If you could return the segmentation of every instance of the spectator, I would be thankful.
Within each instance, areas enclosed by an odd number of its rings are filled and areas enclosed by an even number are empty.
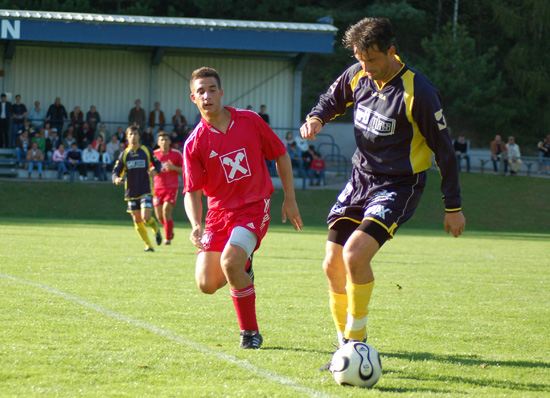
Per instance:
[[[182,113],[181,109],[177,109],[175,114],[172,118],[172,122],[174,126],[174,130],[178,133],[177,134],[182,136],[187,133],[187,121],[185,117]]]
[[[63,176],[63,180],[67,178],[66,174],[68,173],[66,162],[67,152],[62,142],[54,152],[52,157],[53,163],[53,167],[57,169],[58,173],[57,174],[57,179],[60,180]]]
[[[63,133],[63,138],[65,138],[67,137],[69,133],[74,137],[76,138],[76,132],[74,126],[74,124],[70,123],[67,128]],[[67,150],[71,148],[70,147],[66,147]]]
[[[119,148],[115,151],[113,158],[114,159],[119,159],[121,153],[125,151],[126,147],[126,146],[124,142],[120,142],[119,144]]]
[[[45,139],[49,137],[53,129],[52,128],[50,122],[45,122],[40,132],[41,136]]]
[[[98,137],[100,134],[102,137],[104,142],[107,143],[110,141],[111,134],[110,133],[106,128],[106,125],[103,123],[101,123],[98,131],[97,132]]]
[[[30,136],[34,136],[35,129],[34,128],[26,118],[23,122],[23,125],[22,125],[20,130],[18,130],[18,135],[19,135],[24,131],[28,131],[29,135]]]
[[[56,128],[58,132],[63,131],[64,122],[68,120],[68,115],[65,108],[61,103],[61,100],[58,96],[55,100],[54,104],[50,105],[46,115],[45,121],[50,121],[52,128]]]
[[[118,148],[120,143],[116,135],[113,135],[109,138],[111,138],[109,142],[106,146],[106,151],[112,159],[115,159],[115,152],[116,152]]]
[[[99,135],[98,135],[94,141],[92,141],[92,143],[93,149],[94,149],[99,152],[100,151],[100,147],[102,147],[105,152],[106,150],[106,144],[103,139],[103,136]]]
[[[70,148],[68,149],[69,151],[72,147],[73,143],[77,144],[78,146],[78,143],[76,139],[71,131],[69,131],[65,139],[63,139],[63,143],[65,147],[66,148]]]
[[[150,112],[148,121],[149,125],[155,133],[160,130],[163,130],[166,122],[165,123],[165,118],[164,113],[160,108],[160,104],[157,100],[157,102],[155,102],[153,111]],[[154,136],[153,138],[153,143],[154,141]]]
[[[550,134],[548,134],[546,138],[539,142],[537,147],[538,149],[538,155],[539,159],[538,164],[538,174],[541,174],[543,164],[547,165],[546,166],[546,171],[550,176]]]
[[[308,145],[308,150],[303,152],[302,154],[303,166],[304,171],[307,175],[311,166],[311,162],[313,161],[313,156],[315,152],[314,147],[313,145]]]
[[[0,97],[0,148],[9,148],[10,128],[10,124],[12,113],[12,107],[11,103],[7,101],[7,97],[5,93],[2,93]]]
[[[42,178],[42,162],[44,159],[43,152],[38,148],[38,144],[35,140],[27,154],[28,168],[28,176],[29,180],[35,165],[37,167],[39,175],[39,178]]]
[[[246,110],[254,111],[253,110],[253,109],[252,105],[247,105]]]
[[[105,147],[101,146],[100,146],[98,151],[99,153],[99,163],[100,161],[99,170],[99,179],[102,181],[107,181],[107,171],[110,170],[112,163],[112,159],[109,154],[110,153],[106,152]]]
[[[115,134],[117,138],[117,139],[120,143],[124,143],[125,146],[126,144],[126,137],[125,132],[123,128],[119,126],[117,129],[117,131]]]
[[[74,181],[74,173],[77,168],[79,172],[79,176],[80,180],[83,180],[85,171],[84,169],[85,165],[82,162],[82,153],[78,146],[76,142],[71,143],[71,149],[67,153],[67,164],[69,167],[70,174],[70,178],[71,182]]]
[[[467,172],[470,172],[470,157],[468,153],[468,144],[466,141],[464,134],[460,134],[457,140],[453,144],[456,155],[458,165],[458,169],[461,173],[461,165],[462,159],[465,159],[466,161]]]
[[[156,146],[155,142],[155,138],[153,134],[152,127],[148,126],[145,130],[142,135],[141,140],[141,144],[147,146],[147,147],[152,149]]]
[[[41,129],[44,122],[46,116],[46,112],[44,109],[40,108],[40,103],[39,101],[35,101],[34,105],[36,106],[30,110],[27,116],[27,118],[31,123],[33,127],[37,130]]]
[[[289,154],[291,161],[292,167],[294,170],[298,170],[301,173],[303,169],[302,166],[303,161],[302,158],[302,153],[300,149],[298,148],[297,144],[294,140],[287,149],[287,151]]]
[[[77,130],[77,140],[79,144],[79,147],[83,150],[87,148],[88,144],[92,143],[94,139],[94,135],[92,131],[91,131],[87,122],[84,122],[81,128]]]
[[[24,130],[17,138],[16,143],[16,147],[15,149],[17,166],[23,166],[23,160],[26,159],[29,150],[31,146],[30,136],[28,131]]]
[[[99,174],[99,153],[93,147],[92,142],[89,142],[86,149],[82,153],[82,162],[85,164],[83,169],[84,173],[84,179],[86,180],[88,179],[87,174],[88,170],[92,170],[94,173],[94,180],[98,180]]]
[[[185,140],[184,137],[183,133],[181,134],[175,129],[173,129],[170,135],[171,146],[173,149],[180,150],[183,148],[183,144]]]
[[[12,112],[13,128],[10,137],[10,148],[15,147],[16,137],[17,134],[22,127],[25,119],[28,114],[28,111],[26,107],[21,101],[21,97],[19,94],[15,96],[16,103],[12,105]]]
[[[53,130],[50,135],[45,141],[46,141],[45,150],[46,159],[50,161],[53,159],[53,154],[58,148],[62,143],[62,140],[58,136],[57,131]]]
[[[507,157],[507,151],[505,143],[501,140],[501,136],[497,134],[494,140],[490,143],[491,152],[492,156],[491,157],[493,163],[494,171],[497,175],[498,171],[498,161],[502,161],[504,165],[504,173],[508,172],[507,171],[508,166]]]
[[[523,162],[520,158],[521,157],[520,150],[519,146],[515,142],[514,136],[510,136],[506,145],[508,157],[508,161],[510,169],[510,174],[513,175],[517,174],[518,169],[519,169]]]
[[[41,136],[41,134],[37,131],[35,131],[34,135],[35,136],[31,138],[31,144],[36,141],[38,149],[44,154],[46,149],[46,142],[45,138]]]
[[[293,138],[293,133],[290,131],[289,130],[286,134],[284,143],[287,149],[288,151],[288,149],[292,143],[296,141]]]
[[[266,105],[263,105],[263,103],[260,107],[259,115],[269,126],[270,122],[269,120],[269,116],[266,112]]]
[[[146,117],[145,112],[143,108],[141,108],[141,102],[138,98],[135,102],[136,107],[132,108],[129,114],[128,119],[130,125],[137,125],[142,130],[145,125],[146,121]],[[124,130],[122,133],[123,139],[118,138],[121,142],[127,140],[124,136]]]
[[[73,122],[78,137],[78,132],[79,132],[84,122],[84,115],[79,106],[75,106],[75,108],[70,113],[70,118],[72,124]]]
[[[101,118],[94,105],[92,105],[86,115],[86,119],[85,119],[89,126],[91,131],[95,134],[97,127],[97,125],[101,122]]]
[[[326,169],[325,161],[319,152],[314,152],[313,158],[309,172],[310,181],[310,185],[314,185],[313,180],[315,176],[316,181],[315,185],[320,186],[322,181],[324,185],[325,168]]]

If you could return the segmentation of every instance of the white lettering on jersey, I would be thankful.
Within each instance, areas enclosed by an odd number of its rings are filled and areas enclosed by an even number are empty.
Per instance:
[[[444,130],[447,126],[446,120],[443,114],[443,110],[441,108],[440,110],[434,113],[439,129],[440,130]]]
[[[386,209],[384,206],[380,205],[375,205],[370,207],[366,210],[364,214],[365,216],[369,215],[373,215],[382,218],[380,219],[385,219],[385,214],[389,212],[390,213],[391,213],[391,209]]]
[[[139,159],[135,160],[127,160],[126,165],[127,169],[145,168],[146,167],[146,163],[144,159]]]
[[[223,168],[225,172],[228,183],[242,179],[242,178],[251,176],[250,168],[247,161],[246,152],[244,148],[235,151],[219,157]]]
[[[395,132],[396,121],[370,109],[359,104],[355,113],[355,125],[359,128],[379,136],[384,136],[393,135]]]

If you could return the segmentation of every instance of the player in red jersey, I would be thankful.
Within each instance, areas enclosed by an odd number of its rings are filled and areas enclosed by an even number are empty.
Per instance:
[[[270,217],[269,213],[270,197],[274,190],[267,168],[265,159],[275,160],[285,195],[282,210],[284,223],[288,218],[296,230],[301,229],[302,223],[295,197],[291,162],[283,142],[256,113],[222,106],[223,91],[218,73],[214,69],[204,67],[194,71],[190,79],[191,99],[197,106],[202,116],[201,121],[186,141],[183,149],[184,163],[184,199],[185,209],[192,227],[190,239],[199,250],[197,258],[195,275],[197,286],[203,293],[212,294],[228,283],[234,304],[241,332],[240,348],[259,349],[263,340],[258,328],[255,307],[255,293],[251,260],[253,252],[258,249],[268,228]],[[202,191],[209,199],[204,231],[202,225]]]
[[[172,217],[172,212],[177,199],[179,183],[179,176],[182,172],[183,158],[180,152],[170,147],[171,142],[169,134],[164,131],[158,134],[157,142],[160,148],[153,152],[162,163],[162,171],[154,177],[154,194],[153,203],[157,219],[164,225],[165,237],[164,245],[169,245],[174,236],[173,229],[174,224]]]

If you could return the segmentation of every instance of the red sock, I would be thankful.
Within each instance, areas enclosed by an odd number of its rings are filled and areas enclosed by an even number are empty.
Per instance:
[[[173,232],[173,228],[174,224],[173,219],[169,219],[171,220],[165,220],[164,224],[165,234],[166,239],[171,240],[173,236],[172,237]]]
[[[235,307],[239,325],[241,330],[248,330],[259,331],[257,323],[255,307],[255,289],[253,284],[244,289],[236,290],[230,289],[230,291]]]

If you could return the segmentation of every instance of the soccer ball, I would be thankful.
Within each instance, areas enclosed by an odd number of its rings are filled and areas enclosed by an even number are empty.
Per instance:
[[[372,387],[380,378],[382,371],[382,367],[380,357],[377,351],[371,346],[365,343],[354,341],[345,344],[334,353],[329,370],[332,374],[336,382],[341,385],[348,385],[362,387]]]

